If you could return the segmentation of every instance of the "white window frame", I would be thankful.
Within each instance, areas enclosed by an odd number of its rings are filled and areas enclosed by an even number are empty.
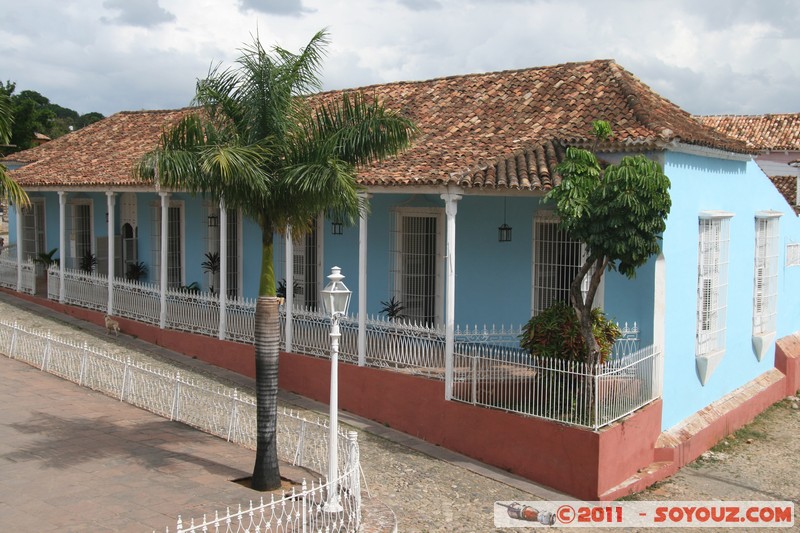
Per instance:
[[[696,330],[696,355],[698,373],[701,383],[705,383],[725,353],[726,345],[726,331],[729,251],[730,243],[730,221],[734,214],[721,211],[708,211],[700,213],[698,220],[698,266]]]
[[[445,281],[444,268],[446,220],[444,208],[434,207],[408,207],[404,206],[394,208],[394,224],[391,247],[392,263],[390,270],[390,295],[397,299],[402,305],[406,306],[405,297],[406,289],[403,285],[403,241],[402,236],[403,218],[407,217],[426,218],[435,218],[436,222],[434,270],[434,286],[433,325],[442,325],[444,318],[444,287]],[[406,317],[413,321],[416,317]]]
[[[149,271],[152,275],[151,279],[157,284],[160,283],[161,266],[161,206],[160,202],[155,202],[151,204],[152,212],[152,229],[151,234],[152,242],[152,260],[153,268]],[[185,279],[186,272],[185,263],[185,206],[183,200],[169,200],[168,208],[178,208],[180,211],[179,219],[180,243],[180,279],[179,283],[182,287],[186,284]]]
[[[786,244],[785,259],[785,267],[796,267],[800,266],[800,243],[790,242]]]
[[[543,245],[542,241],[537,243],[538,227],[543,224],[558,225],[560,220],[557,214],[552,211],[540,211],[533,217],[531,238],[532,242],[531,248],[532,252],[531,259],[531,316],[535,316],[549,306],[538,307],[539,300],[540,276],[541,265],[537,260],[537,255]],[[604,304],[604,294],[605,276],[604,274],[596,292],[593,304],[593,308],[602,308]],[[587,256],[588,250],[584,243],[580,243],[580,251],[573,266],[577,269],[582,266]],[[590,282],[593,268],[582,281],[582,293],[585,298]],[[567,286],[565,299],[553,299],[548,302],[550,306],[557,301],[563,301],[569,305],[569,290]],[[557,231],[565,234],[559,227]],[[571,283],[572,277],[568,281]]]
[[[234,259],[236,264],[235,277],[235,294],[231,294],[231,272],[229,267],[228,272],[228,280],[227,287],[228,297],[239,297],[242,293],[242,269],[243,265],[242,260],[242,234],[243,218],[241,210],[228,208],[226,218],[230,226],[231,217],[235,217],[236,223],[236,235],[233,236],[236,246],[235,256],[232,258],[230,252],[228,255],[228,264]],[[221,229],[219,225],[216,227],[211,227],[207,225],[205,252],[214,252],[221,253],[220,240]],[[219,204],[205,203],[205,214],[204,221],[207,221],[209,215],[217,216],[218,224],[221,224]],[[217,292],[220,286],[220,273],[217,273],[213,280],[209,284],[214,286]],[[227,234],[228,243],[230,243],[232,237],[229,231]],[[207,282],[210,280],[208,273],[203,273]]]
[[[19,245],[23,252],[23,260],[32,260],[36,258],[38,254],[47,252],[46,248],[46,207],[45,198],[39,197],[31,197],[29,206],[22,209],[22,218],[16,222],[21,225],[22,229],[23,240]],[[26,220],[28,216],[32,217],[33,225],[30,229],[33,233],[33,250],[29,250],[26,243],[31,241],[24,236],[27,229]],[[59,250],[60,257],[65,257],[63,251]]]
[[[88,198],[69,198],[67,204],[67,208],[68,226],[70,231],[66,233],[67,246],[69,251],[61,256],[67,258],[66,267],[78,270],[80,266],[81,256],[77,252],[77,243],[75,223],[76,216],[74,210],[76,206],[89,206],[89,252],[93,254],[97,257],[97,248],[95,240],[94,217],[94,207],[92,199]]]
[[[782,213],[774,211],[762,211],[755,214],[755,249],[754,272],[753,307],[753,337],[752,341],[754,352],[758,360],[762,359],[775,337],[777,328],[777,318],[778,278],[780,218]]]

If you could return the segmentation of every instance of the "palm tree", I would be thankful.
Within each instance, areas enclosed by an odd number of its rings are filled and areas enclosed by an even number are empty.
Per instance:
[[[0,162],[0,199],[7,195],[10,202],[23,206],[29,205],[29,198],[23,189],[14,181],[9,177],[4,166]],[[11,137],[11,127],[13,120],[13,114],[9,95],[0,90],[0,144],[5,144],[9,142]]]
[[[255,320],[257,411],[257,448],[251,487],[258,490],[273,490],[280,486],[276,441],[279,335],[278,303],[273,262],[273,235],[290,228],[299,235],[310,227],[310,221],[323,211],[353,223],[366,207],[360,199],[355,178],[356,168],[398,152],[409,144],[416,130],[411,121],[383,108],[378,101],[357,93],[307,97],[320,89],[320,66],[329,37],[321,30],[296,54],[276,46],[268,53],[256,37],[253,44],[243,49],[235,69],[212,68],[207,78],[198,81],[194,102],[199,108],[162,135],[159,148],[145,155],[136,165],[135,172],[139,177],[158,181],[161,187],[197,193],[224,201],[227,208],[238,208],[259,224],[262,235],[261,270]]]

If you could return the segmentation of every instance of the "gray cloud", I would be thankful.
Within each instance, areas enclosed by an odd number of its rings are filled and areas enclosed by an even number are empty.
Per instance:
[[[157,0],[105,0],[103,6],[111,10],[115,10],[119,12],[117,16],[107,20],[112,23],[148,28],[153,27],[163,23],[176,21],[175,15],[160,7]]]
[[[314,11],[303,6],[303,0],[239,0],[240,10],[252,10],[261,12],[267,14],[289,16],[300,16],[306,13],[310,13]]]
[[[417,11],[425,11],[429,10],[440,9],[443,5],[437,0],[398,0],[398,3],[412,10]]]

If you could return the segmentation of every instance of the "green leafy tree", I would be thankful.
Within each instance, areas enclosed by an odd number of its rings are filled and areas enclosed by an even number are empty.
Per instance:
[[[29,200],[27,195],[23,189],[14,181],[7,174],[5,166],[0,162],[0,198],[8,197],[11,202],[24,206],[29,205]],[[9,95],[0,89],[0,145],[8,143],[10,139],[13,120],[13,114]]]
[[[563,182],[548,193],[547,200],[555,203],[562,228],[587,246],[588,254],[578,273],[570,285],[570,303],[577,313],[581,331],[589,356],[589,362],[598,363],[601,359],[601,350],[592,332],[592,308],[597,289],[606,269],[614,269],[629,278],[633,278],[637,269],[660,251],[661,235],[665,229],[671,203],[669,192],[670,183],[659,164],[642,155],[624,156],[618,164],[601,165],[593,151],[568,147],[564,161],[557,167]],[[609,124],[604,121],[593,122],[595,145],[610,138],[612,134]],[[589,281],[585,298],[581,291],[584,280],[588,275]]]
[[[299,233],[307,229],[311,220],[323,211],[353,222],[365,207],[360,200],[355,179],[356,167],[394,154],[408,145],[416,129],[410,121],[383,108],[376,100],[354,92],[313,102],[306,96],[319,90],[321,62],[328,40],[326,32],[318,32],[298,54],[276,46],[268,52],[257,38],[243,50],[235,68],[212,68],[207,78],[197,82],[194,102],[200,109],[163,134],[158,148],[144,156],[135,167],[135,175],[160,182],[161,187],[198,193],[216,199],[224,198],[227,208],[239,208],[261,228],[261,269],[255,321],[257,420],[257,448],[251,487],[269,491],[280,486],[276,446],[279,334],[278,302],[273,264],[273,235],[290,227]]]

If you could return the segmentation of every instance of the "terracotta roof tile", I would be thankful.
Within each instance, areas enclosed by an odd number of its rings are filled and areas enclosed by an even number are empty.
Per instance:
[[[469,188],[548,190],[561,181],[554,171],[567,144],[586,144],[592,121],[600,118],[609,121],[616,134],[603,150],[636,150],[659,149],[675,141],[738,152],[747,152],[745,144],[708,128],[686,112],[660,96],[610,59],[519,70],[457,76],[416,82],[400,82],[359,88],[364,94],[377,96],[387,107],[398,110],[416,122],[421,134],[407,151],[358,171],[364,185],[385,186],[434,185],[454,184]],[[10,174],[24,185],[131,185],[130,166],[139,156],[156,145],[161,130],[188,110],[120,113],[34,149],[14,155],[8,159],[35,162]],[[312,101],[339,96],[343,91],[333,91],[311,96]]]
[[[788,114],[744,115],[739,116],[733,115],[701,116],[697,117],[703,124],[744,142],[752,149],[760,151],[777,150],[800,150],[800,113]]]
[[[144,153],[156,147],[161,133],[165,126],[176,123],[180,118],[188,113],[190,109],[180,110],[121,112],[34,148],[12,154],[5,159],[27,164],[10,173],[15,180],[26,186],[50,186],[61,185],[84,186],[129,186],[143,184],[133,179],[131,172],[132,166]]]
[[[769,178],[791,206],[796,206],[797,182],[798,178],[795,176],[775,176]]]

